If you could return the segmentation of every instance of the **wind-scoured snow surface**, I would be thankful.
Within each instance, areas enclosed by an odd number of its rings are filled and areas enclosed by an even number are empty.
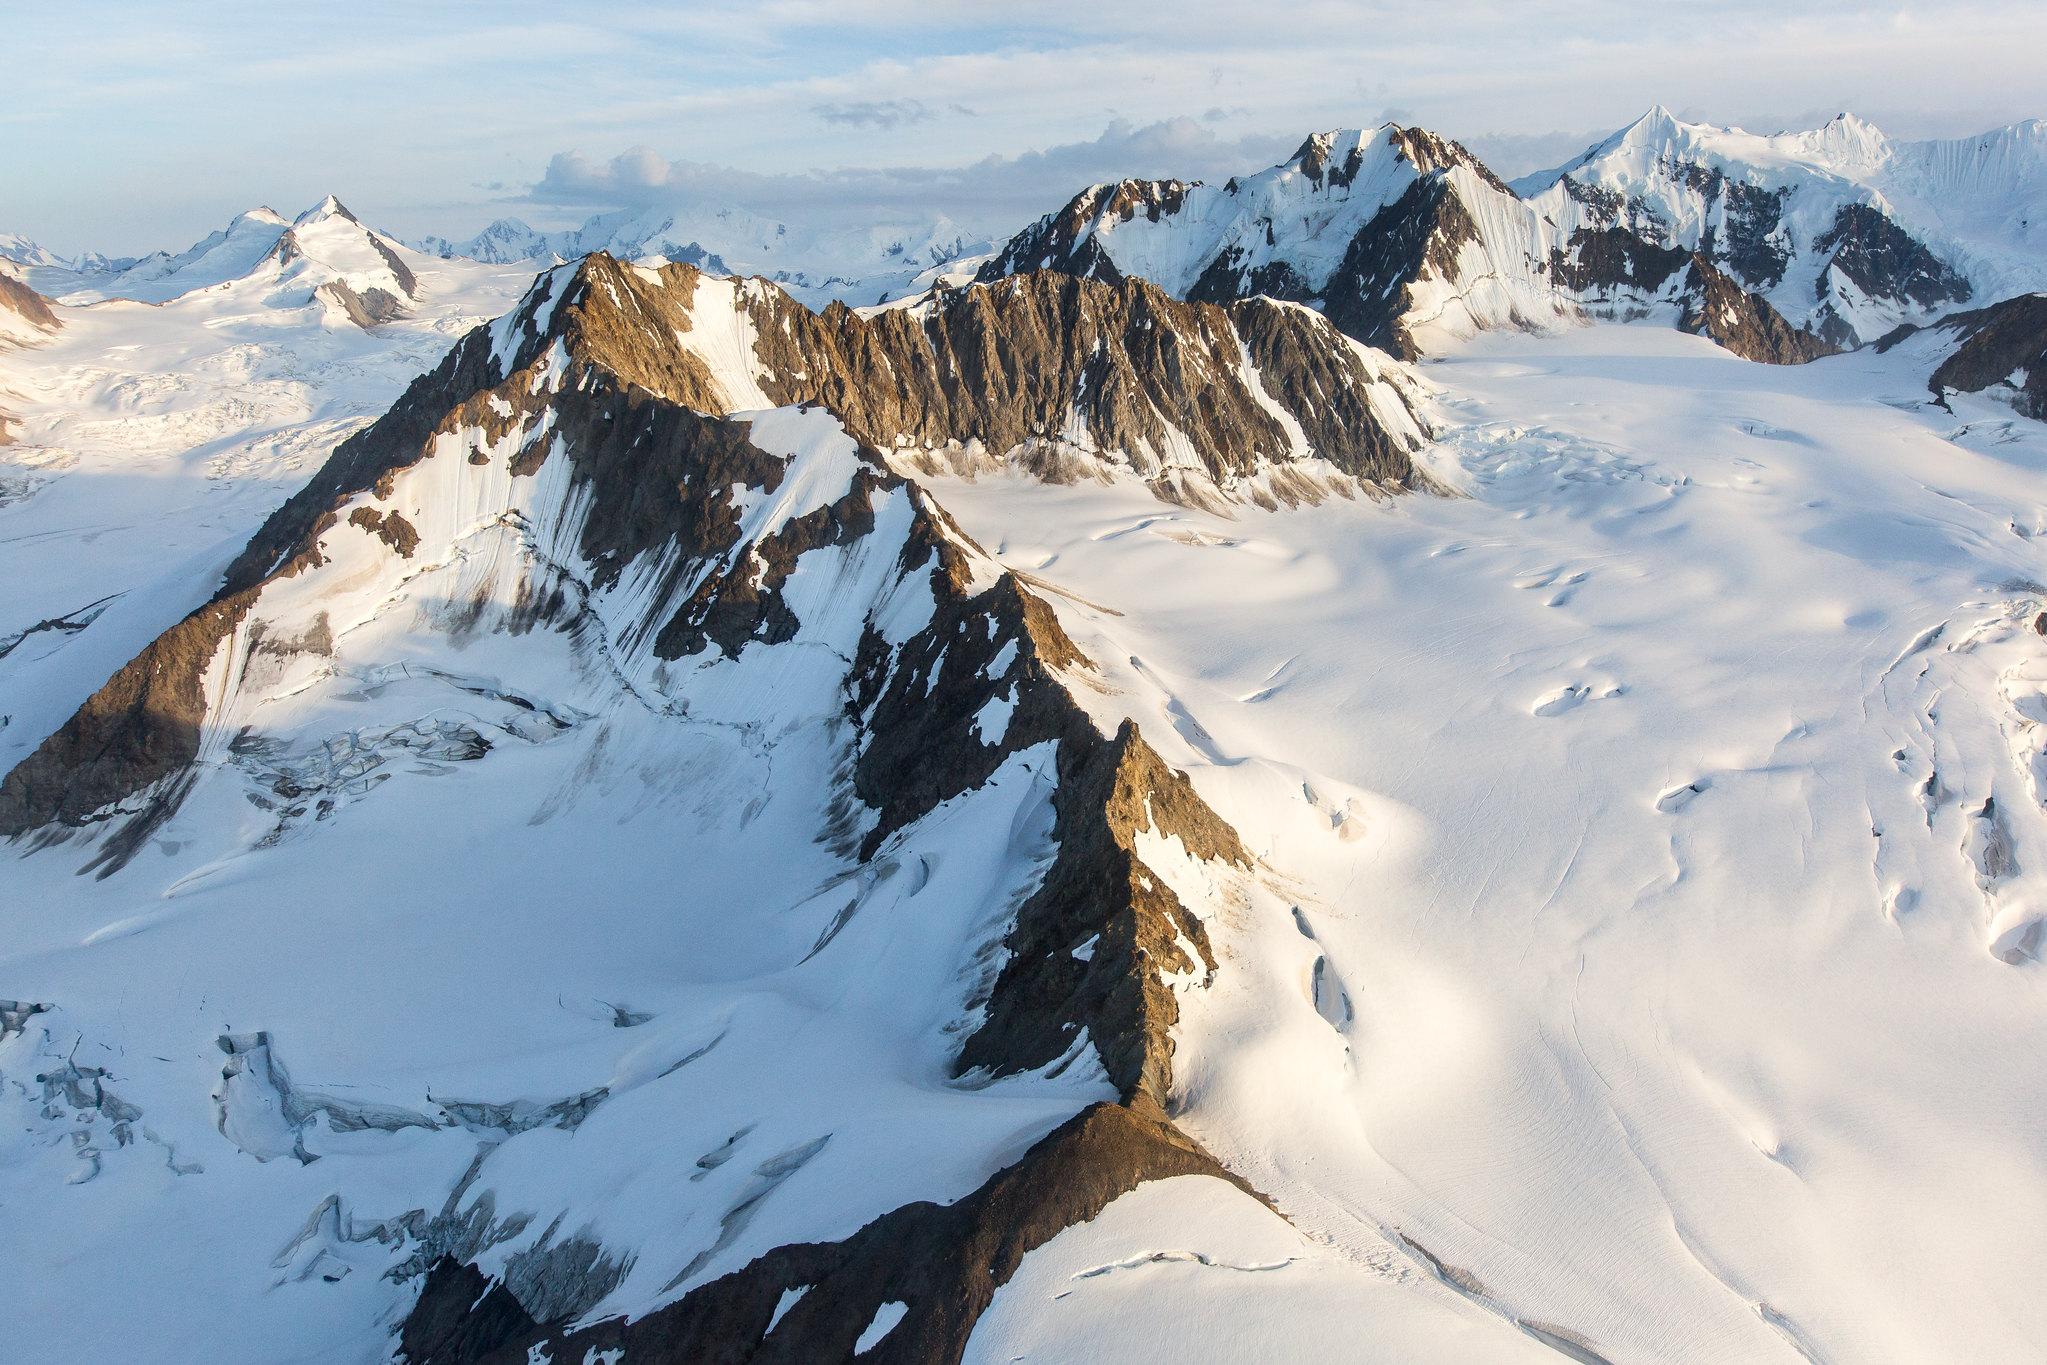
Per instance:
[[[912,1201],[960,1201],[1113,1086],[1085,1037],[1039,1073],[952,1076],[1015,918],[1057,853],[1055,743],[1018,748],[984,782],[907,821],[862,860],[845,681],[868,635],[897,646],[932,623],[935,593],[907,555],[920,498],[952,517],[969,599],[1009,570],[1043,597],[1084,659],[1057,676],[1105,736],[1128,719],[1240,837],[1255,866],[1198,861],[1178,838],[1141,828],[1135,855],[1202,922],[1217,969],[1174,976],[1173,1121],[1264,1197],[1204,1175],[1149,1182],[1029,1253],[974,1329],[967,1360],[1354,1358],[1365,1343],[1397,1362],[2024,1360],[2047,1329],[2036,1285],[2047,1251],[2041,954],[2047,951],[2047,430],[1991,395],[1928,395],[1942,334],[1780,369],[1651,325],[1479,336],[1397,372],[1433,436],[1416,457],[1446,493],[1178,507],[1126,473],[1050,485],[993,459],[950,466],[899,447],[886,482],[822,406],[732,413],[776,479],[727,490],[738,539],[699,575],[766,583],[768,538],[827,507],[872,529],[812,543],[779,569],[790,633],[664,658],[645,623],[691,587],[661,544],[600,574],[580,554],[593,497],[552,427],[569,370],[536,311],[520,408],[494,394],[322,532],[319,562],[273,582],[213,656],[191,793],[122,867],[80,877],[97,833],[24,835],[0,867],[0,1202],[21,1253],[0,1293],[24,1356],[379,1362],[438,1256],[476,1264],[543,1323],[645,1314],[783,1244],[837,1241]],[[168,302],[58,306],[59,329],[0,358],[4,405],[23,419],[0,515],[0,762],[11,768],[148,641],[210,595],[260,519],[474,320],[505,313],[530,275],[410,256],[407,310],[366,329],[316,288],[376,289],[351,221],[321,212],[337,243],[314,281],[315,246]],[[736,407],[765,397],[745,284],[701,280],[684,346]],[[974,713],[983,746],[1009,731],[1015,691]],[[908,1310],[890,1299],[859,1332],[880,1353]]]
[[[1988,400],[1957,398],[1953,414],[1922,405],[1924,359],[1854,353],[1788,371],[1731,360],[1701,340],[1641,327],[1594,327],[1555,338],[1491,337],[1426,368],[1442,393],[1438,475],[1469,495],[1213,519],[1112,493],[982,483],[938,492],[971,534],[1004,544],[1004,559],[1121,615],[1073,608],[1066,626],[1124,691],[1095,704],[1136,714],[1272,871],[1218,936],[1227,969],[1183,1004],[1180,1124],[1275,1201],[1310,1239],[1397,1279],[1417,1266],[1501,1320],[1569,1330],[1610,1361],[2024,1359],[2043,1326],[2029,1281],[2042,1260],[2047,1175],[2029,1115],[2047,1098],[2031,1057],[2047,1038],[2040,1011],[2043,687],[2043,428]],[[1119,1300],[1086,1281],[1018,1278],[997,1303],[1055,1333],[1112,1330]],[[1189,1233],[1152,1249],[1228,1253],[1229,1238]]]

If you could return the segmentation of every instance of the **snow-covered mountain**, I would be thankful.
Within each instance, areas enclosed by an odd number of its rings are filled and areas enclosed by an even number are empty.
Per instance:
[[[43,339],[60,325],[47,299],[28,287],[17,268],[0,264],[0,342],[16,345],[32,344]]]
[[[1906,344],[1910,353],[1938,357],[1928,377],[1928,388],[1943,405],[1952,393],[1993,393],[2025,416],[2047,420],[2047,295],[2026,293],[1986,308],[1949,314],[1925,330],[1906,324],[1876,343],[1881,352]]]
[[[1922,321],[1952,308],[2047,287],[2047,123],[2032,121],[1953,141],[1897,142],[1848,113],[1813,131],[1765,136],[1678,120],[1660,107],[1559,169],[1516,183],[1540,210],[1560,222],[1625,227],[1655,244],[1702,252],[1789,318],[1846,345],[1870,341],[1904,321]]]
[[[143,258],[131,257],[110,257],[94,252],[83,253],[75,258],[63,258],[25,237],[12,233],[0,232],[0,259],[25,267],[46,267],[79,274],[99,274],[119,272],[140,264]]]
[[[330,201],[291,223],[257,214],[124,284],[163,300],[37,288],[51,265],[0,266],[22,343],[0,345],[0,806],[0,1203],[25,1253],[0,1288],[15,1348],[38,1358],[502,1365],[653,1362],[1382,1359],[1406,1365],[2019,1361],[2037,1353],[2047,1236],[2040,972],[2047,969],[2047,296],[2024,292],[1911,314],[1871,344],[1839,352],[1732,257],[1730,169],[1695,241],[1572,173],[1518,196],[1453,143],[1392,128],[1311,139],[1289,163],[1221,188],[1135,181],[1092,191],[1012,243],[979,281],[942,269],[885,306],[820,306],[767,280],[596,252],[537,270],[397,247]],[[1932,195],[1957,221],[2025,185],[1971,161]]]
[[[8,261],[20,266],[64,266],[66,262],[28,238],[12,233],[0,233],[0,260]]]
[[[79,270],[73,266],[43,265],[30,268],[26,276],[40,291],[70,304],[82,305],[119,299],[161,304],[201,290],[225,287],[276,308],[312,307],[365,328],[392,321],[417,303],[419,254],[366,226],[330,195],[292,221],[265,207],[239,215],[227,226],[178,254],[158,253],[119,270]]]
[[[1014,238],[980,271],[983,279],[1028,268],[1056,268],[1099,277],[1144,276],[1183,298],[1215,300],[1261,293],[1313,303],[1353,336],[1411,354],[1484,329],[1555,326],[1584,315],[1665,316],[1756,359],[1805,361],[1826,348],[1790,336],[1807,330],[1840,347],[1871,341],[1904,321],[1924,321],[1973,297],[2003,297],[2047,284],[2034,222],[2047,212],[2047,125],[2026,123],[1961,143],[1894,144],[1846,115],[1819,131],[1768,138],[1679,122],[1659,108],[1564,168],[1508,187],[1458,144],[1398,125],[1314,135],[1284,164],[1216,186],[1161,180],[1094,186]],[[1720,324],[1729,306],[1743,315],[1738,326]]]
[[[655,209],[617,211],[594,216],[579,228],[539,233],[517,219],[499,219],[474,238],[459,243],[432,237],[416,244],[429,254],[498,263],[530,261],[549,265],[601,251],[621,260],[677,261],[715,273],[765,276],[814,308],[836,300],[858,305],[898,299],[926,288],[950,266],[987,254],[992,245],[942,217],[918,224],[872,224],[827,228],[797,228],[735,206],[706,206],[684,211]]]
[[[597,257],[544,274],[516,311],[473,333],[259,530],[213,597],[138,655],[0,783],[0,826],[113,883],[170,843],[191,891],[226,871],[352,845],[362,817],[463,791],[504,788],[512,767],[566,782],[535,851],[614,819],[648,796],[633,773],[689,775],[616,849],[713,839],[736,857],[676,902],[659,859],[632,895],[710,928],[743,906],[782,927],[738,932],[710,1018],[669,1020],[647,1035],[630,1070],[563,1100],[492,1099],[488,1075],[447,1073],[417,1097],[306,1086],[313,1036],[282,1019],[221,1034],[229,1061],[213,1100],[216,1130],[256,1163],[369,1165],[373,1183],[422,1192],[497,1143],[439,1220],[407,1214],[373,1234],[351,1183],[281,1253],[282,1283],[338,1283],[396,1236],[432,1278],[403,1332],[412,1359],[432,1359],[450,1341],[542,1340],[601,1303],[681,1303],[761,1250],[892,1219],[894,1250],[817,1286],[786,1332],[820,1343],[859,1336],[880,1307],[875,1274],[944,1282],[919,1297],[897,1340],[954,1357],[1015,1253],[959,1253],[1008,1218],[1021,1143],[1036,1178],[1071,1192],[1027,1210],[1040,1242],[1141,1180],[1194,1174],[1242,1188],[1167,1118],[1175,979],[1217,968],[1188,877],[1210,862],[1243,880],[1252,856],[1131,723],[1100,726],[1084,705],[1101,666],[1075,648],[1042,590],[970,541],[905,471],[1027,469],[1044,479],[1137,476],[1178,504],[1380,497],[1417,483],[1416,384],[1306,310],[1257,300],[1226,310],[1173,303],[1153,287],[1036,275],[875,314],[812,314],[774,287]],[[182,1170],[191,1140],[143,1089],[98,1085],[79,1117],[62,1101],[81,1179],[113,1174],[139,1124]],[[721,1129],[691,1154],[697,1179],[615,1201],[601,1189],[634,1166],[640,1125],[670,1126],[678,1099]],[[724,1204],[718,1233],[674,1265],[587,1222],[602,1206],[636,1219],[667,1207],[671,1247],[699,1196]],[[762,990],[827,991],[864,978],[870,1023],[820,1052],[800,1040],[819,1005],[768,1006]],[[485,1329],[468,1322],[477,1256],[537,1288]],[[740,1075],[798,1076],[780,1118],[717,1115]],[[801,1170],[849,1197],[758,1205]],[[550,1177],[547,1148],[570,1134],[607,1154]],[[605,1026],[638,1027],[661,1015],[619,1000]],[[536,1198],[573,1223],[543,1233],[522,1210]],[[363,1275],[366,1309],[411,1291]],[[37,1056],[44,1025],[25,1014],[18,1052]],[[1064,966],[1047,976],[1029,943],[1057,950]],[[969,1197],[936,1221],[916,1201]],[[784,1270],[752,1270],[772,1302]],[[934,916],[903,945],[906,912]],[[673,1331],[674,1310],[635,1331]]]
[[[1766,301],[1743,290],[1703,255],[1658,245],[1611,224],[1587,227],[1523,201],[1462,147],[1421,130],[1391,125],[1311,136],[1288,162],[1220,187],[1171,181],[1094,186],[1013,238],[978,270],[983,281],[1030,269],[1056,269],[1095,278],[1151,278],[1179,297],[1210,302],[1261,295],[1304,302],[1320,310],[1349,335],[1410,358],[1483,330],[1552,328],[1586,316],[1659,317],[1688,331],[1705,332],[1749,359],[1798,364],[1833,347],[1787,323]]]

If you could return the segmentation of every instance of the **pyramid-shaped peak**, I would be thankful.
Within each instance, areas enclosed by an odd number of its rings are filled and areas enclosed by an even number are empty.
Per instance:
[[[304,226],[337,218],[361,226],[360,220],[332,194],[328,194],[315,206],[299,216],[292,226]]]
[[[1615,139],[1617,145],[1649,145],[1665,143],[1678,139],[1702,126],[1690,124],[1678,118],[1671,110],[1659,103],[1653,106],[1636,120],[1619,131]]]
[[[1838,154],[1849,154],[1862,158],[1872,159],[1880,157],[1889,147],[1889,139],[1879,128],[1849,112],[1842,112],[1816,132],[1815,140],[1821,149]]]

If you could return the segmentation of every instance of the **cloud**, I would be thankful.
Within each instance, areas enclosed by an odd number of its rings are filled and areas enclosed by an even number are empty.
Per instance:
[[[933,185],[944,209],[1014,218],[1093,180],[1131,173],[1215,177],[1270,163],[1311,130],[1368,125],[1390,108],[1478,150],[1507,175],[1558,162],[1657,103],[1761,130],[1810,122],[1802,112],[1850,109],[1900,138],[1967,136],[2047,109],[2047,5],[2005,0],[1727,0],[1709,7],[1643,5],[1637,0],[1503,0],[1274,0],[1249,24],[1241,0],[1045,0],[1030,6],[965,6],[943,0],[616,0],[593,18],[549,0],[284,6],[253,0],[105,0],[82,27],[69,6],[14,5],[8,15],[9,49],[24,52],[0,112],[10,151],[6,229],[48,238],[65,250],[176,248],[257,201],[313,202],[330,189],[392,231],[451,235],[504,209],[504,192],[471,188],[479,181],[535,186],[569,209],[699,193],[747,203],[754,194],[900,203],[906,185]],[[1266,133],[1261,146],[1175,140],[1175,116],[1202,115],[1217,134]],[[1021,187],[1014,196],[971,170],[990,149]],[[612,164],[617,148],[643,149],[662,169]],[[543,150],[575,146],[600,153],[551,167]],[[289,109],[290,118],[249,118],[249,109]],[[813,179],[807,167],[856,168]]]
[[[650,147],[636,146],[603,161],[574,150],[557,154],[521,201],[557,209],[598,210],[731,204],[792,221],[812,221],[849,214],[916,221],[942,214],[974,232],[1003,233],[1058,207],[1087,185],[1134,176],[1221,180],[1278,162],[1294,148],[1299,139],[1255,134],[1228,140],[1199,120],[1177,117],[1140,125],[1124,119],[1112,119],[1098,137],[1010,155],[995,154],[954,167],[904,166],[760,173],[704,162],[665,159]]]
[[[826,103],[813,106],[812,112],[827,123],[852,127],[876,127],[886,130],[892,130],[904,124],[926,122],[938,116],[920,101],[912,100],[866,101],[847,103]]]

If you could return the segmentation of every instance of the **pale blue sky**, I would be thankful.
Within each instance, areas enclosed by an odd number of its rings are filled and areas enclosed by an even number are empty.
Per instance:
[[[498,215],[556,227],[603,208],[687,194],[735,200],[776,214],[914,212],[928,204],[985,231],[1010,227],[1092,180],[1128,173],[1218,177],[1267,164],[1315,129],[1401,119],[1465,140],[1507,175],[1554,163],[1659,101],[1686,116],[1762,129],[1811,125],[1849,108],[1899,136],[1956,136],[2047,112],[2047,7],[2036,3],[1847,4],[1821,0],[1593,0],[1431,4],[1053,0],[1028,5],[778,0],[753,5],[524,3],[520,0],[360,0],[344,4],[81,0],[66,5],[0,0],[0,32],[11,52],[0,120],[0,231],[18,231],[64,253],[178,248],[258,202],[292,213],[332,190],[367,220],[401,235],[467,236]]]

